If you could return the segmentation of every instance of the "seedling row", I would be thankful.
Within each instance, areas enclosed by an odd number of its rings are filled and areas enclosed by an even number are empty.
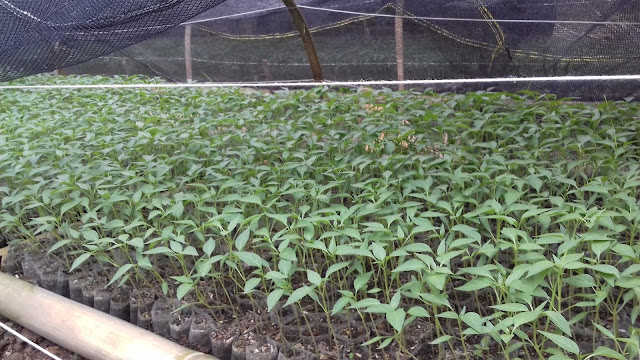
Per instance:
[[[640,216],[638,128],[640,107],[632,101],[577,104],[529,91],[516,94],[481,92],[462,95],[380,90],[314,90],[261,93],[236,90],[93,90],[5,91],[0,94],[0,198],[0,232],[11,241],[17,257],[34,256],[53,270],[93,283],[94,295],[101,289],[140,294],[141,289],[165,300],[174,313],[206,314],[222,329],[236,329],[223,337],[256,334],[318,356],[429,359],[437,354],[457,358],[553,359],[630,358],[639,354],[640,276],[638,229]]]

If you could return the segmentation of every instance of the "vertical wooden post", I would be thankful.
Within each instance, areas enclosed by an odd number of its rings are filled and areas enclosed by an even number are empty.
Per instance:
[[[297,6],[294,0],[282,0],[289,11],[293,22],[300,34],[308,57],[314,80],[319,82],[324,80],[322,68],[320,63],[315,45],[310,31],[302,13]]]
[[[184,46],[185,52],[186,81],[191,82],[193,78],[192,61],[191,39],[192,27],[191,25],[186,25],[185,28]]]
[[[273,81],[273,76],[272,78],[271,72],[269,67],[269,63],[267,59],[263,59],[262,62],[262,67],[266,82],[267,81]]]
[[[397,81],[405,81],[404,62],[404,48],[403,25],[403,18],[397,17],[395,20],[395,45],[397,65]],[[403,10],[404,8],[404,0],[397,0],[396,15],[400,16],[404,14]],[[404,90],[404,84],[398,84],[398,90]]]

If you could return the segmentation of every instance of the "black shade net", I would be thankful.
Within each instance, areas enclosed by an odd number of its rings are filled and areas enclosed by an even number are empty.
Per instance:
[[[360,80],[449,79],[498,77],[616,75],[638,74],[640,67],[640,1],[634,0],[297,0],[313,33],[326,79],[340,81]],[[36,20],[13,12],[5,0],[0,0],[0,18],[3,30],[0,39],[0,79],[5,80],[79,63],[105,54],[109,55],[66,70],[75,74],[142,74],[160,76],[177,83],[189,80],[225,82],[281,81],[311,80],[311,75],[305,51],[287,10],[280,0],[232,0],[216,6],[223,1],[76,1],[54,2],[13,1],[13,5],[47,20]],[[574,96],[584,95],[622,97],[636,94],[637,81],[606,81],[561,83],[542,82],[517,86]],[[455,85],[446,90],[470,90]],[[482,88],[495,84],[478,84],[472,86]]]
[[[223,2],[225,0],[112,0],[108,1],[92,0],[52,0],[44,1],[22,0],[0,0],[0,82],[43,72],[51,71],[90,60],[127,47],[159,34]]]

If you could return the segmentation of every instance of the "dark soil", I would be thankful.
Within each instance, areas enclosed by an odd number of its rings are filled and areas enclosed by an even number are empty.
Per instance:
[[[50,357],[41,352],[0,327],[0,359],[7,360],[50,360]],[[0,317],[0,321],[46,350],[64,360],[82,360],[85,358],[75,354],[19,325]]]

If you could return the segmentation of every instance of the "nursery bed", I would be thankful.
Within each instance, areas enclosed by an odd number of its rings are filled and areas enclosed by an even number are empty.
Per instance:
[[[363,89],[335,91],[320,89],[263,93],[226,89],[8,91],[0,93],[0,196],[0,231],[11,243],[6,271],[20,273],[48,288],[174,339],[202,347],[228,355],[232,345],[261,345],[248,352],[260,354],[279,347],[299,358],[471,358],[571,359],[581,355],[626,359],[636,356],[640,348],[640,262],[640,196],[639,105],[632,101],[581,104],[531,92],[509,93],[476,92],[462,95]],[[101,83],[157,80],[89,78],[45,78],[41,81]],[[194,318],[204,329],[191,329]]]

